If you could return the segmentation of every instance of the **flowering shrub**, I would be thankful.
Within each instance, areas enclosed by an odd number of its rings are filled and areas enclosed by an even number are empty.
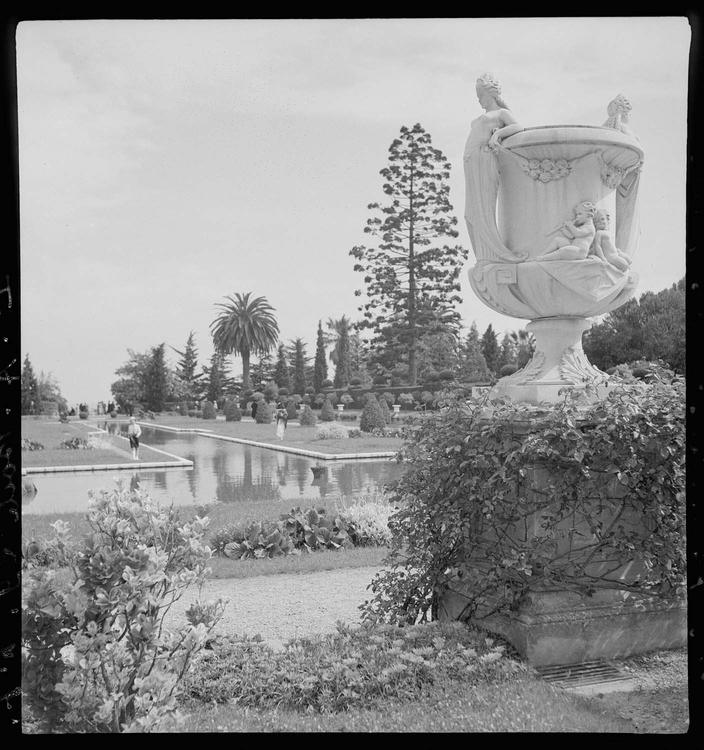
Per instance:
[[[77,436],[63,441],[57,446],[62,449],[79,450],[92,449],[94,446],[90,444],[88,440]]]
[[[71,581],[51,568],[39,566],[37,556],[29,556],[23,578],[23,689],[27,711],[48,731],[109,732],[163,730],[179,720],[176,701],[192,658],[205,643],[209,633],[222,614],[222,602],[192,607],[188,617],[190,624],[174,631],[163,628],[167,611],[190,584],[203,583],[211,550],[201,542],[209,520],[199,517],[182,524],[173,508],[164,511],[140,490],[128,491],[119,486],[113,492],[90,493],[88,519],[91,531],[81,543],[73,546],[68,541],[69,525],[60,521],[53,525],[57,534],[48,544],[56,561],[67,565]]]
[[[420,700],[424,686],[443,681],[458,681],[475,684],[513,678],[527,671],[525,666],[505,655],[503,646],[460,623],[432,623],[401,628],[388,625],[365,626],[353,629],[338,622],[337,633],[291,640],[281,652],[276,652],[256,638],[221,638],[214,641],[212,649],[201,651],[196,659],[194,671],[187,679],[187,695],[204,703],[234,701],[240,706],[256,708],[279,708],[302,711],[335,712],[388,704],[389,699]]]
[[[44,445],[36,441],[34,441],[28,438],[22,438],[21,443],[21,450],[25,451],[33,451],[44,450]]]
[[[336,439],[344,439],[348,437],[348,430],[344,427],[336,422],[332,422],[327,424],[318,426],[316,430],[315,440]]]
[[[587,596],[604,587],[657,596],[683,596],[686,581],[685,524],[685,385],[681,376],[666,382],[613,384],[605,400],[586,406],[575,392],[543,412],[498,400],[487,405],[458,398],[420,423],[400,453],[410,468],[391,490],[390,499],[401,507],[389,520],[393,536],[386,569],[372,581],[373,599],[364,605],[364,616],[371,621],[417,622],[435,614],[440,596],[460,578],[467,604],[464,616],[475,619],[516,606],[529,588],[571,589]],[[626,579],[618,575],[627,568],[631,571]]]

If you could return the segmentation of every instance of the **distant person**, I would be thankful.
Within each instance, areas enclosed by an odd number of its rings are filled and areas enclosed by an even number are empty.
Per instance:
[[[253,419],[255,419],[257,411],[258,406],[256,400],[252,402],[251,409],[251,415]]]
[[[127,431],[131,449],[132,447],[132,456],[134,460],[139,460],[139,439],[141,435],[141,428],[136,422],[135,417],[130,417],[129,424]]]
[[[287,425],[288,413],[282,402],[278,402],[276,406],[276,411],[275,415],[276,421],[276,437],[283,441]]]

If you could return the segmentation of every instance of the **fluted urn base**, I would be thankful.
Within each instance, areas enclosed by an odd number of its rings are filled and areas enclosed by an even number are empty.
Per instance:
[[[500,379],[491,392],[491,397],[507,397],[514,401],[536,404],[548,402],[552,403],[561,399],[560,390],[567,388],[585,389],[588,384],[592,386],[596,398],[605,398],[608,376],[589,362],[582,348],[582,333],[591,327],[591,321],[582,317],[554,317],[532,320],[526,328],[535,335],[536,346],[533,356],[524,368],[509,376]]]

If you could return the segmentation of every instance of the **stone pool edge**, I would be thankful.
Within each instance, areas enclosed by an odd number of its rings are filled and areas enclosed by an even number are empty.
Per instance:
[[[195,433],[206,437],[258,447],[305,456],[322,460],[343,460],[366,459],[391,458],[397,455],[397,451],[358,453],[332,454],[281,445],[272,444],[241,438],[222,435],[210,430],[198,428],[180,428],[139,421],[139,425],[156,429],[161,429],[176,432]]]

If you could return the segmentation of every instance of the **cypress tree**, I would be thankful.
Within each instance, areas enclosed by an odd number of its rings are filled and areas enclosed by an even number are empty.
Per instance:
[[[325,350],[325,344],[323,331],[321,321],[319,321],[317,335],[315,361],[313,376],[313,386],[316,392],[321,391],[323,381],[327,379],[327,364]]]

